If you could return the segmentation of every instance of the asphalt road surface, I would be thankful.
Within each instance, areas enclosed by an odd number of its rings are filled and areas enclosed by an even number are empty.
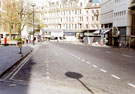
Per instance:
[[[74,44],[44,42],[40,47],[34,51],[32,55],[23,66],[11,76],[10,75],[9,81],[15,81],[19,83],[31,84],[38,87],[34,89],[43,89],[40,91],[44,92],[48,92],[43,94],[135,94],[135,52],[133,51],[126,50],[117,48],[104,48],[87,46]],[[29,94],[29,87],[25,88],[24,89],[25,92],[21,92],[18,94]],[[39,93],[34,93],[37,94],[41,94]]]

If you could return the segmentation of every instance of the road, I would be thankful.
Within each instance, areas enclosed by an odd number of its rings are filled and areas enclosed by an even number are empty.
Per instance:
[[[61,43],[47,42],[49,43],[44,43],[37,49],[36,49],[24,65],[20,68],[12,75],[8,78],[9,83],[10,82],[14,81],[16,87],[17,87],[16,84],[19,84],[20,89],[19,87],[20,93],[18,94],[30,94],[30,92],[35,92],[31,94],[46,94],[42,92],[47,92],[47,94],[135,94],[135,52],[117,48],[104,48],[87,46],[74,44]],[[30,89],[32,85],[34,88]],[[10,84],[12,88],[12,86],[13,84]],[[28,91],[31,89],[33,91]],[[20,86],[20,85],[24,85],[25,86]],[[22,90],[23,92],[20,91]]]

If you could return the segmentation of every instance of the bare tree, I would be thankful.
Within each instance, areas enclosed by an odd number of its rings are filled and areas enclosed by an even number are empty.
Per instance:
[[[30,27],[34,26],[32,25],[33,11],[31,7],[30,9],[30,4],[24,4],[24,0],[4,0],[3,2],[3,6],[4,12],[2,12],[2,21],[5,27],[6,28],[4,29],[9,31],[9,35],[11,39],[11,34],[17,32],[18,34],[18,38],[21,38],[21,33],[24,28],[26,25]],[[42,23],[41,24],[40,18],[37,16],[35,16],[35,20],[34,18],[36,24],[39,24],[36,27],[40,29],[44,27],[46,25]],[[35,10],[35,14],[40,13],[41,13],[41,11]]]

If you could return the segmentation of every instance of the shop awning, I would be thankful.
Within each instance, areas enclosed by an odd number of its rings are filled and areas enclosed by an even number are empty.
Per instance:
[[[106,34],[110,32],[112,28],[106,30],[102,33],[105,34]]]
[[[96,34],[99,34],[100,32],[100,30],[98,30],[92,33]]]

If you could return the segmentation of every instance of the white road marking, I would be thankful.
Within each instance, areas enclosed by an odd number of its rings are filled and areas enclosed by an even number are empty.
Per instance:
[[[74,55],[75,59],[77,56]]]
[[[48,77],[47,75],[47,79],[50,79],[49,75]]]
[[[9,87],[16,87],[18,85],[14,84],[9,84]]]
[[[23,80],[11,79],[12,81],[16,81],[23,82]]]
[[[81,59],[79,56],[77,59]]]
[[[82,59],[83,62],[86,60]]]
[[[105,53],[111,54],[113,52],[107,51]]]
[[[121,78],[115,75],[110,75],[113,77],[119,80],[120,78],[121,80]]]
[[[90,64],[90,62],[85,62],[88,64]]]
[[[24,60],[23,63],[20,64],[19,66],[15,68],[9,75],[7,75],[4,79],[6,80],[7,79],[10,77],[10,79],[13,79],[14,77],[21,69],[27,62],[32,57],[32,54],[30,55]],[[11,75],[12,75],[12,76]],[[11,76],[11,77],[10,76]]]
[[[122,56],[131,58],[133,56],[128,55],[124,55]]]
[[[47,75],[49,75],[49,72],[46,72]]]
[[[96,68],[99,67],[95,65],[91,65]]]
[[[108,72],[106,70],[102,69],[99,70],[105,73]]]
[[[128,85],[134,88],[135,88],[135,85],[131,83],[128,83]]]

